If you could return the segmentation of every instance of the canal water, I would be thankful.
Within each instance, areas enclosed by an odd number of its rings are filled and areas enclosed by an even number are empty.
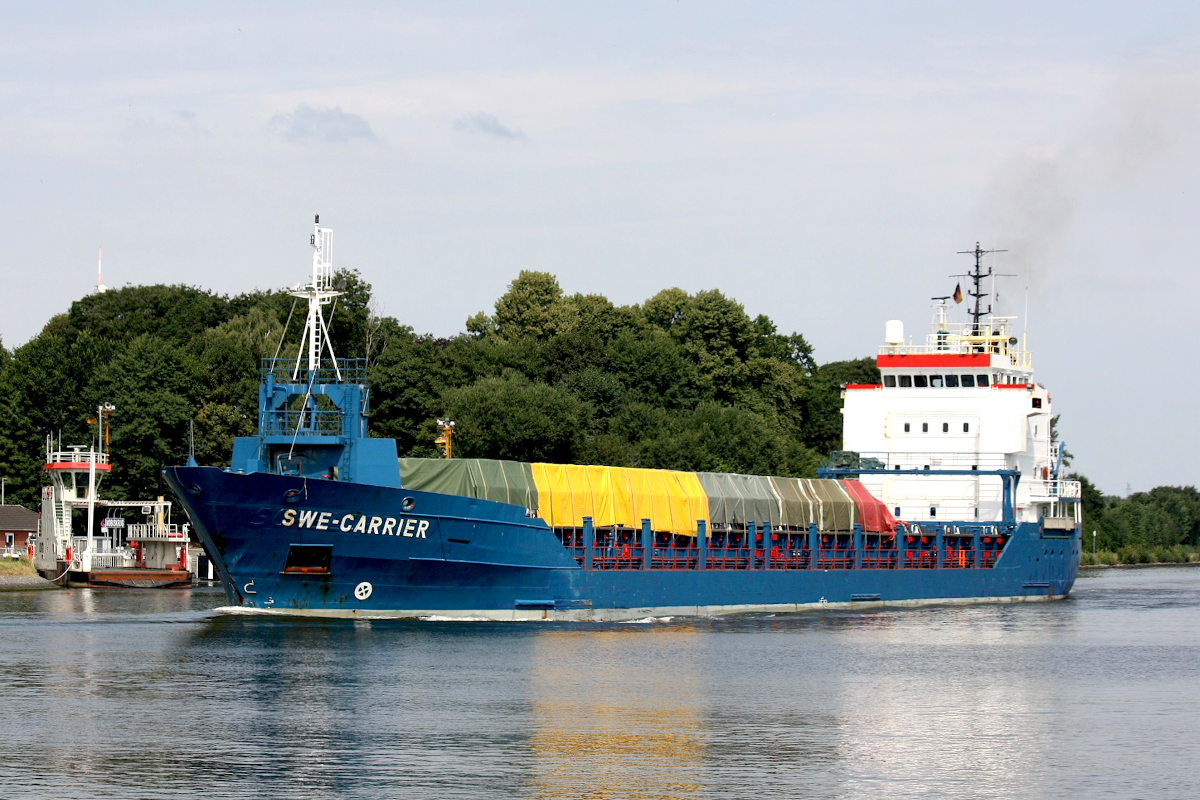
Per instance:
[[[1200,798],[1195,758],[1200,740],[1200,569],[1163,568],[1085,573],[1071,599],[1062,603],[649,621],[627,624],[312,621],[219,614],[223,596],[213,588],[173,591],[84,590],[0,593],[0,795],[9,798],[766,798]]]

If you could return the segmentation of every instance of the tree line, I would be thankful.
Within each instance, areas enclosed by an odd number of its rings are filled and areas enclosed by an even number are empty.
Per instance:
[[[367,359],[371,402],[371,434],[395,439],[401,456],[436,456],[437,418],[456,420],[455,453],[460,456],[812,477],[821,458],[841,447],[840,389],[844,383],[877,383],[880,376],[872,358],[818,364],[811,346],[800,332],[784,333],[765,315],[750,316],[741,304],[717,290],[666,289],[639,304],[617,306],[601,294],[566,294],[551,273],[522,271],[491,310],[466,319],[465,331],[453,337],[426,336],[375,309],[370,285],[355,271],[340,271],[336,280],[343,291],[332,311],[329,333],[338,356]],[[260,359],[296,354],[306,309],[284,290],[221,296],[192,286],[129,286],[80,298],[67,312],[53,316],[37,336],[10,351],[0,343],[0,469],[11,501],[37,507],[46,437],[67,446],[94,442],[98,406],[112,403],[108,445],[114,468],[104,490],[109,497],[146,498],[157,493],[159,466],[184,462],[193,430],[195,457],[202,464],[227,466],[233,437],[255,433]],[[1200,528],[1200,500],[1194,487],[1161,487],[1125,498],[1106,497],[1081,475],[1086,536],[1097,529],[1097,547],[1111,559],[1138,560],[1196,550]]]
[[[1137,492],[1125,497],[1104,494],[1084,476],[1076,473],[1066,477],[1081,481],[1084,525],[1083,535],[1084,563],[1113,565],[1122,564],[1200,561],[1200,492],[1193,486],[1160,486],[1145,492]]]

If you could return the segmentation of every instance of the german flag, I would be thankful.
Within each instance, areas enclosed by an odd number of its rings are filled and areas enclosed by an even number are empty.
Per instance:
[[[956,288],[953,294],[953,298],[956,303],[961,303],[963,299],[963,294],[961,288],[961,284],[956,284]]]

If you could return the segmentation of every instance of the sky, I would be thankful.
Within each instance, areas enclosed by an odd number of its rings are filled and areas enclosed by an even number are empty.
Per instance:
[[[1191,240],[1200,207],[1200,12],[1194,3],[1058,3],[650,2],[625,3],[6,3],[0,34],[0,219],[4,220],[0,336],[8,348],[20,345],[95,285],[97,248],[103,246],[105,284],[183,283],[225,294],[292,285],[309,270],[312,214],[335,231],[334,266],[357,269],[374,288],[382,311],[419,331],[451,336],[494,302],[523,268],[552,272],[566,292],[598,292],[618,303],[639,303],[664,288],[718,289],[813,343],[819,361],[872,356],[882,342],[885,320],[901,318],[912,335],[928,331],[932,297],[951,293],[976,241],[996,253],[997,311],[1024,317],[1038,381],[1049,387],[1073,465],[1110,494],[1200,483],[1199,373],[1187,355],[1200,337],[1195,305],[1200,282]]]

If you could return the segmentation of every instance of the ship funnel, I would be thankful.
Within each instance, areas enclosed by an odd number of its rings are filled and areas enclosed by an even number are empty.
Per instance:
[[[890,320],[885,323],[885,343],[891,345],[900,345],[904,343],[904,328],[902,320]]]

